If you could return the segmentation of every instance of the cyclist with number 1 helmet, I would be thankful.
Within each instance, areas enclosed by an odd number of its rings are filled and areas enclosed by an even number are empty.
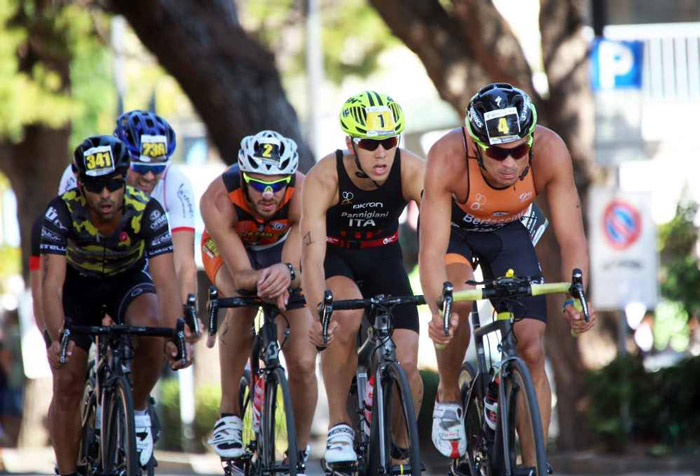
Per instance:
[[[428,155],[424,198],[421,210],[419,263],[423,290],[433,315],[429,328],[430,336],[435,343],[440,380],[437,399],[434,409],[432,439],[438,450],[446,456],[455,458],[466,453],[466,443],[458,383],[458,373],[470,338],[467,317],[471,308],[471,303],[458,303],[450,322],[450,335],[445,337],[437,302],[444,281],[450,280],[458,291],[467,288],[466,281],[474,278],[473,270],[478,261],[486,278],[503,276],[510,267],[518,274],[543,280],[539,263],[530,235],[520,220],[537,195],[545,195],[550,208],[552,225],[561,248],[562,273],[566,281],[574,268],[581,268],[587,281],[589,260],[578,195],[573,178],[573,169],[568,149],[560,137],[550,129],[537,124],[537,110],[525,92],[506,83],[495,83],[486,86],[473,96],[467,108],[466,126],[450,131],[435,143]],[[518,353],[525,361],[532,375],[538,397],[545,433],[549,423],[551,394],[544,368],[543,339],[546,321],[546,308],[544,296],[519,299],[514,311]],[[565,316],[576,332],[586,332],[594,324],[583,322],[582,315],[567,301]],[[504,310],[504,303],[493,303],[497,310]],[[525,466],[534,466],[534,461],[524,461]]]
[[[340,126],[347,135],[345,142],[347,150],[338,150],[319,161],[308,174],[303,198],[302,245],[304,288],[311,308],[315,310],[323,298],[324,289],[332,289],[335,299],[354,299],[382,294],[400,296],[413,295],[403,263],[401,248],[398,242],[398,218],[410,200],[420,203],[425,163],[422,159],[399,146],[399,139],[406,123],[401,106],[389,96],[372,91],[366,91],[347,99],[340,112]],[[334,311],[328,348],[322,353],[322,368],[329,405],[329,430],[324,460],[330,464],[352,464],[357,458],[353,445],[354,433],[346,407],[347,397],[357,364],[355,348],[356,336],[361,323],[362,311]],[[417,367],[417,357],[419,324],[416,306],[398,306],[393,313],[395,329],[393,335],[397,348],[397,357],[406,372],[412,390],[415,406],[419,408],[422,398],[422,382]],[[310,337],[316,346],[323,346],[320,323],[317,318]]]

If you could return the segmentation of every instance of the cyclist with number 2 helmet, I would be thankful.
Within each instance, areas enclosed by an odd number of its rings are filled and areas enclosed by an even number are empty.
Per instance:
[[[413,295],[403,263],[401,248],[398,242],[398,218],[410,200],[420,203],[425,163],[421,158],[399,147],[399,139],[406,123],[401,106],[389,96],[372,91],[366,91],[347,99],[340,112],[340,126],[347,135],[345,142],[347,150],[338,150],[319,161],[308,174],[303,198],[302,245],[304,288],[311,307],[314,311],[323,298],[324,289],[332,289],[335,299],[354,299],[382,294],[400,296]],[[361,323],[362,311],[334,311],[328,348],[322,353],[322,370],[329,403],[329,430],[324,460],[329,464],[352,463],[358,459],[353,447],[354,432],[345,406],[357,363],[355,347],[357,333]],[[422,382],[417,367],[417,357],[419,324],[416,306],[397,306],[393,314],[395,330],[393,336],[397,349],[397,356],[407,374],[415,404],[418,409],[422,399]],[[317,318],[310,337],[316,346],[324,346],[321,326]]]
[[[307,336],[313,320],[300,289],[300,266],[301,244],[299,226],[301,211],[301,197],[304,175],[297,171],[299,160],[296,142],[274,131],[265,130],[242,139],[237,163],[212,182],[202,198],[200,208],[206,226],[201,245],[205,270],[209,278],[223,296],[228,297],[244,292],[255,293],[262,298],[276,302],[290,326],[290,335],[283,347],[292,399],[300,459],[307,460],[309,453],[308,441],[317,399],[317,385],[315,373],[316,350],[309,342]],[[238,399],[238,385],[251,350],[251,328],[255,313],[254,309],[238,308],[229,310],[218,334],[222,385],[221,416],[215,425],[213,436],[209,442],[222,458],[237,458],[243,455],[241,408]]]
[[[465,282],[474,278],[473,270],[478,261],[486,278],[503,276],[510,267],[518,274],[543,280],[540,267],[529,232],[520,220],[537,195],[546,195],[556,237],[561,247],[562,275],[569,280],[573,268],[581,268],[587,281],[589,260],[578,194],[574,183],[572,162],[566,144],[552,130],[537,124],[537,111],[526,92],[505,83],[495,83],[486,86],[473,96],[467,108],[466,126],[449,132],[436,142],[429,152],[423,204],[421,210],[419,263],[423,290],[433,316],[429,329],[430,337],[435,341],[440,381],[434,412],[432,438],[437,449],[446,456],[455,458],[466,453],[466,443],[458,383],[458,374],[470,338],[468,318],[472,303],[456,303],[448,337],[444,335],[443,322],[436,305],[444,281],[450,280],[458,291],[468,287]],[[520,299],[514,309],[518,353],[525,361],[532,375],[538,398],[545,433],[549,424],[551,408],[551,393],[545,371],[543,341],[546,322],[546,308],[544,296]],[[594,323],[585,322],[568,300],[564,312],[574,332],[586,332]],[[497,310],[503,310],[503,303],[493,303]],[[525,466],[534,466],[534,461],[524,461]],[[527,453],[528,442],[523,442]]]

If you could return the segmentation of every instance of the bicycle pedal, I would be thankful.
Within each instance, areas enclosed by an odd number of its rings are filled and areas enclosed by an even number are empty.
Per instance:
[[[322,468],[327,476],[355,476],[358,472],[358,462],[339,463],[335,463],[331,464],[326,462],[325,459],[321,459],[321,464]]]

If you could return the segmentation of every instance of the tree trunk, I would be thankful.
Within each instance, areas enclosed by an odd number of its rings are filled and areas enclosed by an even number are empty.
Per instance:
[[[538,121],[559,133],[569,147],[575,168],[576,182],[583,201],[590,182],[593,156],[593,104],[587,77],[587,44],[580,29],[583,25],[581,2],[576,0],[541,0],[540,23],[545,70],[549,81],[549,94],[543,98],[533,88],[530,69],[519,44],[508,24],[491,3],[480,0],[454,0],[448,9],[441,0],[419,0],[408,2],[397,0],[370,0],[394,34],[419,56],[442,98],[463,115],[470,98],[478,89],[489,82],[506,81],[526,90],[532,97],[538,109]],[[559,448],[568,449],[581,446],[589,441],[584,422],[583,404],[585,393],[583,382],[584,367],[579,351],[579,341],[571,339],[568,325],[560,316],[561,296],[548,299],[549,322],[546,341],[548,355],[553,362],[558,393],[560,429]],[[553,232],[548,232],[538,248],[545,276],[550,282],[561,279],[561,259]]]
[[[232,163],[236,160],[241,138],[264,129],[272,129],[296,140],[299,147],[301,169],[307,171],[315,162],[311,150],[301,136],[296,113],[286,98],[274,60],[274,56],[246,33],[239,23],[232,0],[208,0],[171,2],[163,0],[112,0],[110,5],[114,12],[125,16],[145,46],[155,54],[162,65],[178,82],[188,96],[207,127],[208,132],[225,162]]]
[[[28,283],[28,261],[30,254],[31,230],[34,221],[43,214],[49,201],[56,196],[60,177],[66,165],[69,146],[70,124],[55,129],[42,124],[32,124],[24,126],[22,139],[16,143],[0,142],[0,169],[9,179],[17,200],[17,217],[20,229],[23,275]],[[26,16],[26,11],[20,9],[13,21],[15,26],[26,29],[27,39],[18,49],[19,71],[31,77],[34,67],[40,64],[47,70],[58,74],[62,82],[57,93],[68,93],[70,89],[70,57],[67,37],[56,23],[54,17],[61,8],[60,2],[35,1],[33,17]],[[45,391],[46,381],[37,381],[26,386],[20,444],[24,446],[40,446],[48,442],[48,434],[44,426],[36,422],[43,423],[52,393]]]

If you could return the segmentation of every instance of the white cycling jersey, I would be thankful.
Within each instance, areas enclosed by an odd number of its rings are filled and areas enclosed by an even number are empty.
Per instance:
[[[195,231],[194,198],[190,181],[175,165],[169,164],[152,192],[151,197],[155,198],[165,210],[168,216],[171,233],[179,231]],[[66,191],[77,186],[77,180],[69,165],[64,172],[60,182],[58,193],[62,194]]]

